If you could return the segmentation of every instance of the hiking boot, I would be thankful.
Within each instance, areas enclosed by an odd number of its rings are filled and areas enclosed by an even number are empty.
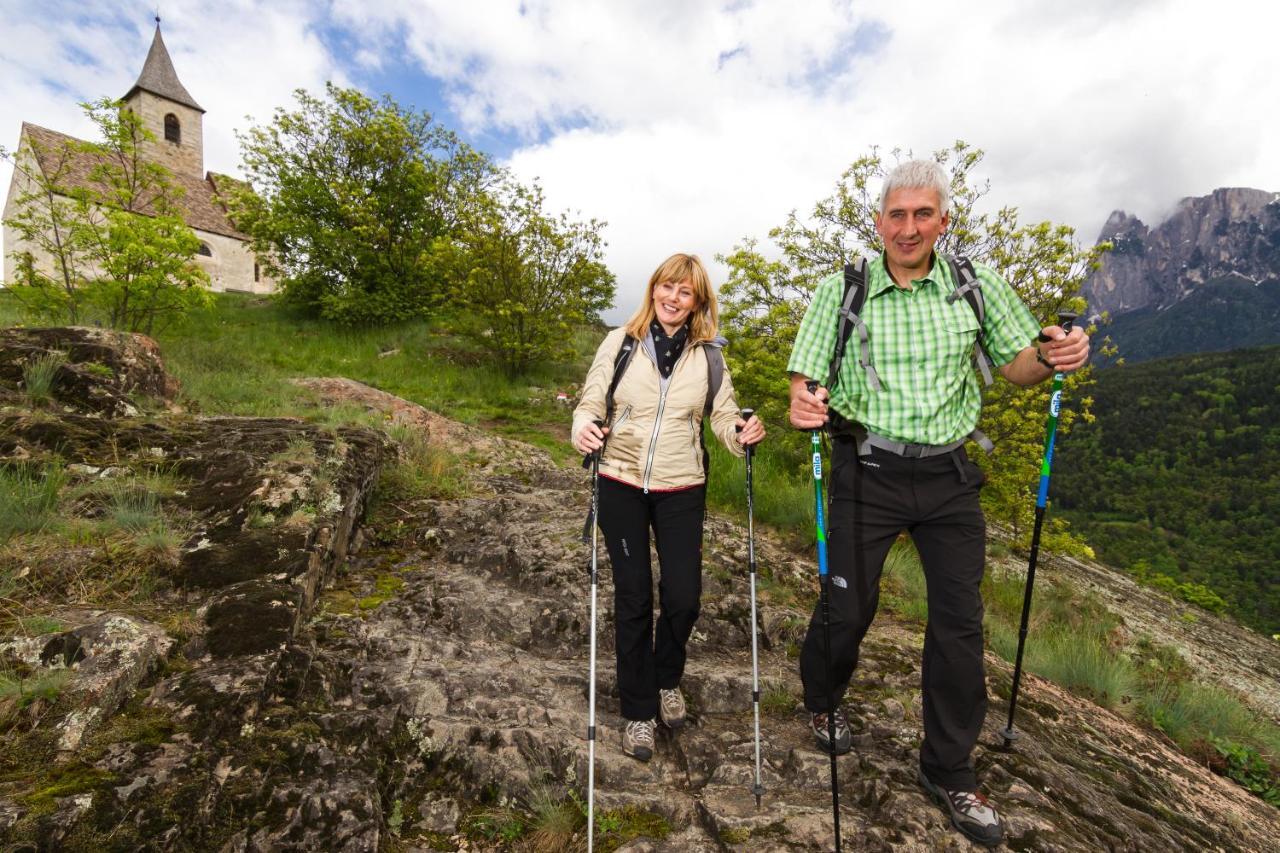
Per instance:
[[[653,720],[642,720],[638,721],[627,721],[623,731],[622,740],[623,753],[644,762],[649,761],[652,756],[654,747],[654,730],[655,726]]]
[[[958,791],[946,789],[931,782],[922,770],[918,770],[919,781],[932,798],[947,809],[954,827],[974,842],[990,848],[998,846],[1003,840],[1003,826],[997,812],[981,792]]]
[[[851,748],[851,734],[846,717],[842,711],[838,709],[834,713],[835,730],[834,753],[839,756],[848,753]],[[827,713],[811,713],[811,729],[815,739],[817,747],[824,752],[832,752],[827,716]]]
[[[687,709],[681,692],[678,686],[671,689],[659,689],[660,714],[662,723],[671,729],[679,729],[686,723]]]

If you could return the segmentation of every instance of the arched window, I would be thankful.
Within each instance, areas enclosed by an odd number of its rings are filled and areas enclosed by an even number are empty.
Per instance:
[[[208,257],[212,257],[212,252],[208,245],[202,242],[198,250],[198,254],[204,256]]]
[[[164,135],[166,140],[170,142],[177,143],[181,143],[181,133],[179,121],[175,114],[170,113],[165,115],[164,122]]]

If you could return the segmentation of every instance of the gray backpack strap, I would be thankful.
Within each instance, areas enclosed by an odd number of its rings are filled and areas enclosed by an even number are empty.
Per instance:
[[[989,454],[994,451],[994,443],[979,429],[975,428],[969,435],[968,438],[974,441],[985,453]]]
[[[844,266],[844,293],[841,307],[838,311],[836,346],[825,386],[830,393],[837,383],[841,364],[850,334],[857,330],[859,352],[858,363],[865,373],[870,389],[875,393],[881,389],[879,378],[871,362],[868,331],[859,314],[867,294],[867,259],[860,256],[855,263]]]
[[[946,259],[951,271],[956,287],[947,297],[947,303],[953,303],[962,297],[968,302],[978,321],[979,327],[974,349],[974,360],[983,377],[985,385],[990,386],[993,382],[990,359],[986,352],[984,342],[985,314],[985,302],[981,290],[982,284],[972,264],[967,258],[947,255]]]
[[[709,418],[714,406],[714,402],[722,383],[725,367],[723,352],[719,346],[709,344],[704,347],[708,371],[708,392],[704,403],[703,416],[704,421]]]

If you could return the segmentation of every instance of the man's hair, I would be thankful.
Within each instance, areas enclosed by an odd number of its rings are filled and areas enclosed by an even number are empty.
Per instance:
[[[911,160],[898,165],[887,175],[881,191],[879,213],[884,214],[887,199],[891,191],[902,188],[922,188],[937,190],[940,216],[948,213],[950,198],[948,175],[937,161]]]

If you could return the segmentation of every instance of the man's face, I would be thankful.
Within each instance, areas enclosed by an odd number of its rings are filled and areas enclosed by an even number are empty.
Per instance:
[[[884,241],[886,254],[891,263],[919,275],[927,274],[934,245],[947,226],[949,217],[940,213],[938,193],[932,188],[899,188],[891,191],[886,199],[883,212],[876,218],[876,230]]]

